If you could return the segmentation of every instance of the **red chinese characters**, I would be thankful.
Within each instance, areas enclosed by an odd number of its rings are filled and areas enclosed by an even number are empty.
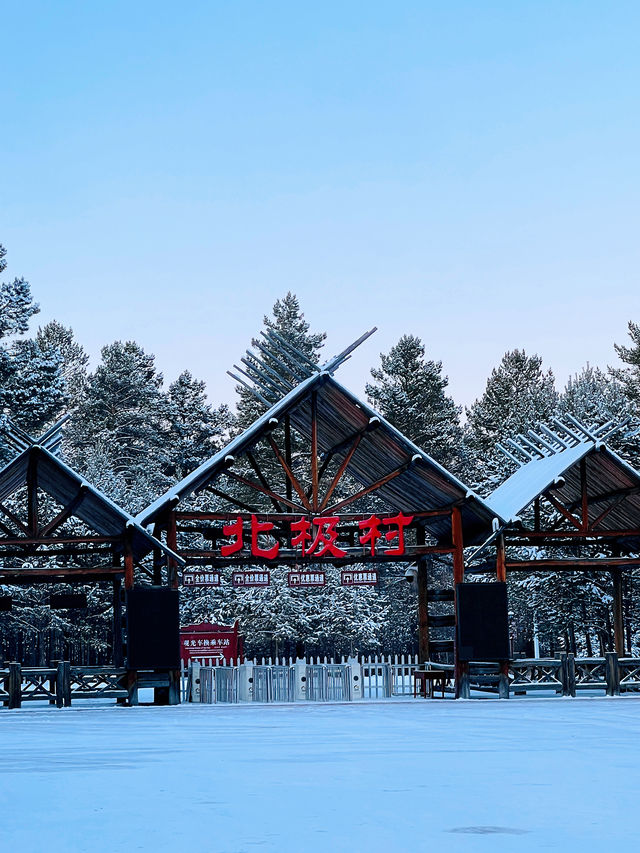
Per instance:
[[[327,555],[338,557],[346,556],[347,552],[337,545],[338,533],[337,526],[340,520],[338,516],[314,517],[311,524],[308,519],[302,517],[299,521],[291,523],[291,529],[297,533],[291,540],[291,546],[295,548],[300,546],[302,556],[310,556],[321,557]],[[314,536],[312,533],[312,525],[317,528]]]
[[[270,522],[262,522],[253,514],[251,520],[251,554],[256,557],[271,560],[276,558],[279,552],[279,545],[278,541],[266,549],[260,545],[259,536],[270,532],[274,528],[274,524]],[[234,537],[234,541],[221,546],[220,551],[223,558],[244,550],[244,520],[239,516],[235,522],[223,525],[223,532],[225,536]]]
[[[398,515],[381,519],[373,515],[359,522],[359,528],[363,531],[360,535],[360,545],[369,546],[370,555],[375,556],[377,540],[383,537],[388,543],[397,540],[396,546],[382,551],[387,556],[400,556],[405,553],[404,530],[413,520],[413,516],[406,516],[400,513]],[[381,524],[391,528],[382,534],[380,530]]]

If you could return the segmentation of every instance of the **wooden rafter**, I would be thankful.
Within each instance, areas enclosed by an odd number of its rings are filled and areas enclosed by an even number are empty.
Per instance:
[[[582,530],[582,525],[580,521],[573,516],[571,512],[557,500],[554,496],[547,492],[544,496],[549,503],[566,519],[575,527],[579,530]]]
[[[250,505],[243,502],[237,498],[223,491],[212,486],[207,486],[205,490],[225,500],[241,509],[245,510],[252,513],[255,512],[255,508]]]
[[[328,515],[336,512],[344,506],[349,504],[385,485],[392,480],[407,471],[412,463],[412,459],[405,463],[379,480],[360,490],[353,495],[338,502],[325,511]]]
[[[251,488],[274,499],[279,502],[303,513],[305,508],[294,502],[262,486],[261,484],[230,470],[224,470],[224,475],[231,479]]]
[[[627,496],[625,495],[620,495],[613,500],[611,504],[602,511],[594,520],[588,528],[593,531],[602,523],[609,514],[609,513],[626,500]]]
[[[317,407],[317,393],[314,389],[311,396],[311,468],[312,508],[315,513],[318,509],[318,490],[319,486],[318,467],[318,430]]]
[[[272,449],[277,459],[284,471],[288,479],[298,495],[303,505],[309,512],[313,511],[312,506],[307,497],[305,491],[288,464],[276,443],[272,435],[268,434],[265,437]]]
[[[363,432],[357,434],[347,454],[338,469],[332,481],[327,490],[320,506],[320,512],[324,511],[328,503],[330,498],[338,484],[342,478],[348,465],[357,449],[364,434]]]
[[[52,520],[38,531],[38,536],[45,538],[47,537],[66,522],[76,511],[84,498],[86,491],[85,487],[81,486],[78,492],[67,507],[63,508]]]
[[[0,512],[6,516],[10,520],[18,527],[21,532],[28,536],[29,534],[29,530],[17,516],[10,510],[0,502]]]
[[[246,454],[247,459],[263,487],[271,491],[272,491],[269,483],[263,473],[257,461],[251,451],[247,451]],[[281,505],[271,496],[270,499],[276,511],[281,512]]]

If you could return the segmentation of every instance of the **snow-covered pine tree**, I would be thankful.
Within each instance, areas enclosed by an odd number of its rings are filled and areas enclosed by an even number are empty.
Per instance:
[[[172,483],[165,473],[169,465],[166,442],[168,418],[168,402],[162,391],[163,376],[156,371],[153,355],[147,354],[136,342],[117,342],[102,348],[102,361],[89,377],[85,395],[73,415],[67,432],[73,464],[84,473],[94,464],[96,454],[104,458],[101,464],[124,480],[132,490],[123,504],[130,511],[137,512]]]
[[[89,357],[82,346],[75,339],[73,330],[64,326],[55,319],[38,329],[36,340],[42,351],[51,354],[58,353],[62,360],[62,374],[70,410],[78,406],[86,389],[88,374],[87,368]]]
[[[216,408],[207,402],[205,385],[203,381],[195,379],[189,371],[185,370],[168,388],[168,413],[169,425],[166,438],[169,457],[167,475],[176,480],[181,479],[217,452],[228,435],[233,423],[233,417],[228,406],[224,404]]]
[[[543,370],[541,357],[537,355],[527,356],[524,350],[515,350],[505,353],[499,366],[493,369],[482,396],[467,409],[467,421],[465,427],[465,441],[470,453],[470,464],[467,477],[483,494],[488,494],[515,468],[496,448],[497,443],[534,427],[540,421],[546,422],[555,412],[558,398],[553,372]]]
[[[0,285],[0,413],[10,416],[15,423],[30,432],[35,433],[61,413],[66,401],[61,369],[60,353],[43,351],[37,340],[19,338],[28,331],[29,320],[39,311],[39,307],[32,299],[29,283],[23,278],[16,278]],[[6,250],[0,244],[0,274],[6,269]]]
[[[459,420],[461,410],[446,393],[448,378],[442,374],[442,362],[425,358],[425,348],[420,338],[413,335],[403,335],[387,354],[380,353],[381,366],[370,371],[374,382],[366,384],[366,392],[370,402],[396,427],[437,461],[449,469],[454,470],[459,467],[462,438],[462,432]]]
[[[272,310],[272,316],[263,316],[264,328],[273,330],[299,350],[313,363],[318,363],[321,349],[326,338],[326,332],[315,333],[310,331],[310,326],[301,310],[298,297],[289,291],[283,298],[276,301]],[[235,388],[239,396],[237,407],[237,427],[241,430],[247,427],[266,410],[266,406],[247,389],[240,385]],[[298,385],[299,379],[295,371],[295,362],[283,350],[278,363],[264,353],[257,353],[264,362],[290,385]],[[289,366],[288,370],[283,367],[282,363]]]

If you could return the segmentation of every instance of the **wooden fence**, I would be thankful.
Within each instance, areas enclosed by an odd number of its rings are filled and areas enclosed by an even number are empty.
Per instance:
[[[72,700],[81,699],[124,699],[129,697],[127,686],[127,670],[118,668],[94,666],[73,666],[67,661],[62,661],[51,667],[22,667],[20,663],[8,662],[0,672],[0,700],[7,708],[19,708],[24,701],[45,700],[59,708],[71,706]]]

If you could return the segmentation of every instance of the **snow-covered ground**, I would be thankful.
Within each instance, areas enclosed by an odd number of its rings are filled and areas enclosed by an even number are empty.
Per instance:
[[[205,853],[351,851],[429,851],[637,850],[640,771],[640,699],[554,699],[510,701],[391,701],[375,703],[151,708],[88,707],[0,710],[0,850],[21,851],[193,851]]]

